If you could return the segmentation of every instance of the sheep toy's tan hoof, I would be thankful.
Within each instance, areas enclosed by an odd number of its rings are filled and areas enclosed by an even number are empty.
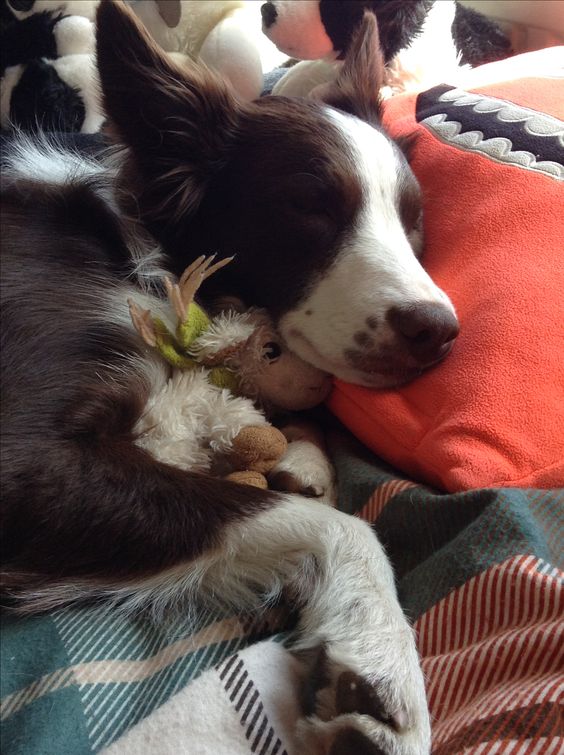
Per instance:
[[[265,474],[275,466],[287,449],[287,440],[279,430],[269,425],[253,426],[243,428],[232,442],[232,448],[229,458],[229,462],[236,470],[251,470]]]
[[[268,486],[267,480],[264,475],[258,472],[247,470],[249,471],[240,471],[231,473],[224,479],[243,485],[247,485],[267,490]]]

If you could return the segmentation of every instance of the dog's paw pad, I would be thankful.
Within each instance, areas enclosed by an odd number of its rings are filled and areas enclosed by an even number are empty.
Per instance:
[[[414,711],[409,700],[409,682],[405,688],[392,684],[386,675],[379,679],[373,667],[369,677],[350,668],[342,661],[336,661],[330,646],[324,645],[299,654],[304,666],[304,682],[302,702],[304,716],[299,731],[304,753],[319,755],[379,755],[426,755],[429,751],[429,733],[424,694],[414,693],[419,699],[414,702]],[[417,715],[417,705],[421,707],[421,716]]]
[[[357,674],[351,671],[345,671],[340,674],[336,686],[335,706],[337,714],[354,713],[371,716],[373,718],[391,726],[397,731],[403,731],[408,725],[408,714],[402,709],[391,712],[387,710],[375,687]]]
[[[387,712],[375,688],[357,674],[351,671],[345,671],[340,674],[336,685],[335,708],[338,715],[346,713],[356,713],[370,716],[385,723],[392,723],[392,718]]]

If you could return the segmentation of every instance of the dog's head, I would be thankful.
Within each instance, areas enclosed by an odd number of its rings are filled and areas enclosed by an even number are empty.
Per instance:
[[[199,253],[236,254],[236,260],[217,276],[226,291],[269,311],[290,348],[316,366],[352,382],[379,387],[396,385],[411,379],[447,354],[459,329],[449,298],[435,285],[419,263],[422,228],[420,189],[402,152],[380,127],[378,91],[381,85],[383,64],[374,15],[366,13],[337,82],[320,93],[318,102],[268,97],[249,104],[238,103],[221,80],[196,64],[183,71],[170,62],[144,32],[132,14],[120,4],[104,2],[98,14],[98,59],[106,109],[131,153],[129,186],[144,222],[164,244],[178,272]]]

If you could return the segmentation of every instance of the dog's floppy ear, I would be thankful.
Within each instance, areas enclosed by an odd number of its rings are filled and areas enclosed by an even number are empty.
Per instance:
[[[315,98],[371,123],[378,123],[380,119],[380,93],[384,80],[384,60],[380,45],[377,20],[375,14],[369,11],[365,11],[361,22],[355,31],[341,71],[335,81],[319,87],[312,93]]]
[[[182,67],[176,64],[150,37],[142,24],[121,0],[103,0],[97,12],[97,57],[105,110],[121,141],[131,149],[136,167],[144,184],[144,191],[151,196],[144,204],[155,219],[181,216],[195,209],[204,191],[206,182],[221,162],[238,121],[239,106],[227,86],[214,74],[203,66],[189,61]]]

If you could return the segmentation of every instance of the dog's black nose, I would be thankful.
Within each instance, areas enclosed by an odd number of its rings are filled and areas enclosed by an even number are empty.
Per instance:
[[[442,304],[426,302],[422,302],[408,306],[391,308],[387,315],[388,322],[412,355],[424,364],[429,364],[442,358],[448,354],[459,331],[458,320],[451,310]]]
[[[264,28],[268,29],[275,23],[277,16],[277,11],[275,7],[272,2],[265,2],[261,7],[261,12],[263,24]]]

